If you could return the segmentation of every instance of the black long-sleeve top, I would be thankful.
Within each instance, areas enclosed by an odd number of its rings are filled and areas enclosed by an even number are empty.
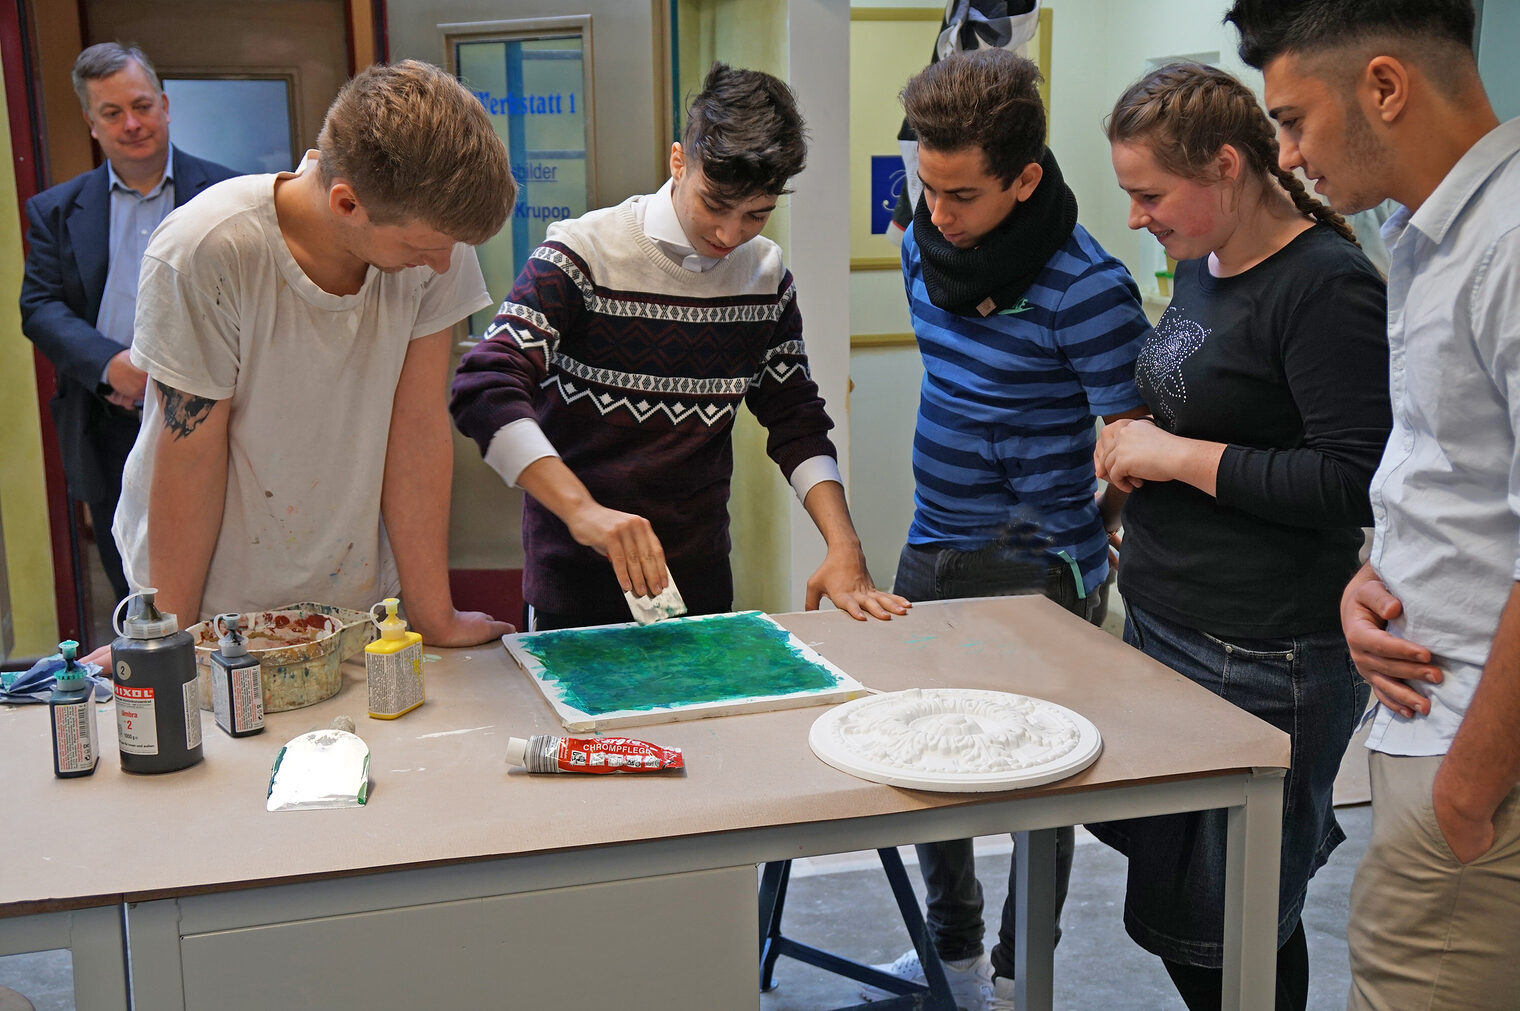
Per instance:
[[[1145,483],[1126,502],[1119,587],[1127,601],[1170,620],[1218,635],[1265,638],[1337,628],[1339,594],[1357,567],[1362,526],[1371,523],[1368,488],[1390,430],[1385,285],[1364,255],[1327,226],[1317,224],[1264,261],[1237,276],[1213,277],[1204,258],[1178,264],[1174,297],[1138,360],[1136,380],[1160,427],[1179,436],[1227,444],[1218,468],[1216,498],[1180,481]]]

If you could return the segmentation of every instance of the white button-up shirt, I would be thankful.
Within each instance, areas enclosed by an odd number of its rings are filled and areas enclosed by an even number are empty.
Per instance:
[[[1520,118],[1497,127],[1470,148],[1414,214],[1400,207],[1381,232],[1391,252],[1388,298],[1392,431],[1370,491],[1376,529],[1370,560],[1388,588],[1403,604],[1403,616],[1390,624],[1389,631],[1429,648],[1446,676],[1441,685],[1414,684],[1431,699],[1431,714],[1406,720],[1381,707],[1367,742],[1371,749],[1396,755],[1438,755],[1447,751],[1473,696],[1504,606],[1520,572],[1520,466],[1516,437],[1520,425]]]
[[[699,254],[686,235],[674,208],[673,199],[673,180],[667,179],[664,185],[647,202],[644,209],[643,227],[646,235],[675,262],[680,264],[683,268],[695,272],[705,272],[720,263],[721,259]]]

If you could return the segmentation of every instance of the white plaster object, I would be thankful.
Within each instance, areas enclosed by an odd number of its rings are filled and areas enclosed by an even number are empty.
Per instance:
[[[1060,780],[1086,768],[1102,752],[1099,731],[1090,721],[1066,707],[1032,697],[995,691],[944,688],[914,689],[859,698],[833,708],[812,724],[809,745],[822,761],[842,771],[870,781],[905,788],[949,792],[990,792],[1032,787]]]

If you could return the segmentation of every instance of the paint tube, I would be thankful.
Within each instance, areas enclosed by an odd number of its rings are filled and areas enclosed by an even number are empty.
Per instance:
[[[578,738],[549,735],[536,735],[529,739],[509,737],[506,760],[509,764],[526,767],[529,772],[540,773],[579,772],[584,773],[651,772],[684,768],[684,758],[681,749],[663,747],[639,740],[619,737]]]
[[[267,812],[363,806],[367,800],[370,748],[353,732],[354,722],[349,716],[341,715],[332,720],[328,728],[300,735],[283,746],[275,756],[266,802]]]

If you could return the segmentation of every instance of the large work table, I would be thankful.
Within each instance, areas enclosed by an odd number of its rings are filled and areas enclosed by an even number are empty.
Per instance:
[[[11,852],[0,864],[0,953],[71,947],[80,1009],[125,1007],[128,977],[139,1009],[478,1007],[754,1008],[758,1005],[756,865],[766,861],[1012,831],[1031,832],[1037,854],[1058,825],[1215,807],[1230,809],[1225,1007],[1271,1008],[1282,778],[1289,759],[1288,737],[1036,596],[918,604],[906,618],[860,623],[836,611],[777,615],[778,621],[869,688],[958,687],[1006,690],[1042,697],[1079,711],[1101,730],[1105,750],[1087,770],[1050,787],[988,795],[907,791],[858,780],[815,759],[806,740],[821,707],[681,722],[617,732],[685,749],[685,775],[532,776],[503,764],[507,737],[561,732],[550,708],[500,645],[429,652],[426,705],[394,722],[367,719],[362,665],[346,664],[344,689],[322,705],[269,715],[265,734],[232,740],[204,713],[205,762],[179,773],[139,777],[119,771],[110,704],[97,707],[104,754],[94,776],[64,781],[52,775],[46,707],[0,707],[0,751]],[[278,746],[346,712],[372,750],[369,805],[356,809],[266,813],[264,794]],[[1028,1006],[1049,1006],[1049,888],[1031,888]]]

